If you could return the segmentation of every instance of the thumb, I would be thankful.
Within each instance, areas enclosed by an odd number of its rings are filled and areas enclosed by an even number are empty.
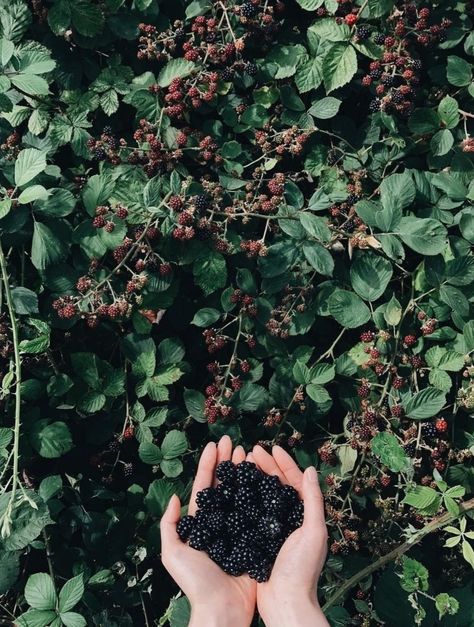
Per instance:
[[[311,466],[305,470],[303,477],[302,492],[304,504],[304,513],[303,528],[306,530],[319,531],[322,526],[325,530],[324,502],[322,493],[319,485],[318,476],[315,468]]]
[[[180,542],[179,537],[176,531],[176,525],[180,518],[180,514],[181,506],[179,498],[175,493],[171,498],[165,511],[161,519],[160,524],[162,547],[163,548],[171,546],[177,542]]]

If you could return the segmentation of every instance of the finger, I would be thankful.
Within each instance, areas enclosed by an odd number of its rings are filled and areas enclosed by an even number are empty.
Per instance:
[[[288,483],[301,493],[303,478],[303,474],[293,459],[284,449],[279,446],[274,446],[272,450],[273,457],[279,468],[284,475]]]
[[[304,471],[303,480],[302,491],[304,503],[304,513],[303,528],[306,530],[317,531],[320,533],[322,527],[326,530],[324,510],[324,502],[320,487],[316,470],[312,465]]]
[[[253,448],[253,455],[257,463],[261,470],[267,474],[271,475],[275,475],[279,477],[280,481],[287,483],[284,476],[273,457],[263,449],[264,448],[258,445]]]
[[[257,466],[255,458],[252,452],[250,452],[247,454],[246,461],[256,464]]]
[[[232,460],[234,464],[238,464],[246,459],[246,455],[245,451],[243,447],[239,445],[235,448],[232,456]]]
[[[204,449],[201,456],[196,473],[188,509],[190,515],[194,515],[197,509],[196,500],[196,496],[198,492],[208,487],[212,486],[213,482],[217,456],[217,451],[215,443],[209,442]]]
[[[162,547],[162,552],[174,547],[181,542],[176,530],[176,525],[180,518],[180,514],[181,506],[179,498],[175,493],[171,498],[160,522],[161,541]]]
[[[223,461],[230,460],[232,453],[232,440],[228,435],[224,435],[220,440],[217,446],[217,464]]]

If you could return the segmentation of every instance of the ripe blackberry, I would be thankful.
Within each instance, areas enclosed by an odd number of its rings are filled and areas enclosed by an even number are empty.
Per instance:
[[[235,508],[240,510],[247,511],[250,507],[254,505],[256,498],[255,491],[251,487],[247,485],[243,485],[236,490],[234,497],[234,504]]]
[[[219,537],[216,541],[211,544],[208,548],[208,554],[211,559],[220,566],[222,566],[228,554],[228,548],[224,539]]]
[[[198,519],[200,524],[205,527],[213,534],[217,534],[224,528],[225,520],[224,512],[220,510],[213,510],[209,511],[199,510],[198,511],[196,518],[198,518],[198,514],[202,512],[204,515],[203,517]]]
[[[239,554],[232,552],[230,556],[224,559],[222,565],[222,569],[228,574],[234,576],[240,576],[245,572],[245,568],[243,564]]]
[[[285,508],[285,502],[281,491],[273,491],[275,492],[270,492],[263,496],[262,500],[263,504],[265,510],[276,515],[283,515]]]
[[[422,433],[425,438],[435,438],[438,434],[437,435],[437,430],[435,424],[431,422],[429,422],[422,425]]]
[[[271,567],[268,562],[263,562],[252,565],[248,570],[249,577],[253,579],[258,583],[264,583],[269,579]]]
[[[209,546],[210,538],[210,534],[208,530],[204,528],[199,526],[195,526],[192,530],[189,536],[189,546],[195,549],[200,550],[205,550]]]
[[[186,515],[178,522],[176,530],[180,538],[183,542],[187,541],[195,525],[195,521],[194,516]]]
[[[196,210],[200,212],[204,211],[208,208],[209,204],[209,198],[205,195],[199,195],[195,197],[194,205],[195,203]]]
[[[235,488],[231,485],[226,483],[222,483],[216,487],[216,497],[218,502],[221,507],[225,508],[233,503],[234,496],[235,492]]]
[[[365,25],[364,25],[357,27],[357,37],[361,40],[365,40],[369,37],[371,32],[369,27]]]
[[[224,68],[224,69],[221,73],[221,80],[225,82],[229,82],[233,81],[235,73],[234,72],[231,68]]]
[[[255,482],[257,475],[257,469],[255,464],[251,462],[243,461],[237,465],[236,470],[236,481],[239,486],[245,485],[249,485]]]
[[[107,125],[108,126],[104,126],[103,130],[103,134],[106,135],[111,135],[113,134],[113,130],[112,127]]]
[[[385,40],[385,35],[378,33],[374,35],[374,43],[378,45],[383,45],[383,44]]]
[[[253,77],[254,76],[257,74],[258,70],[258,66],[254,63],[250,62],[245,67],[245,71],[248,75]]]
[[[211,509],[217,504],[216,491],[214,488],[206,488],[196,494],[196,503],[199,508],[205,510]]]
[[[236,471],[235,466],[232,461],[224,461],[219,463],[216,469],[216,476],[218,480],[225,484],[233,484],[235,480],[236,476]]]
[[[259,484],[259,489],[261,496],[265,496],[269,494],[273,494],[280,486],[281,484],[277,476],[264,475]]]
[[[298,528],[303,524],[304,512],[304,507],[302,502],[298,501],[296,505],[292,508],[288,515],[287,521],[289,526],[292,530]]]
[[[104,149],[102,148],[95,148],[93,151],[93,158],[98,161],[102,161],[106,159],[107,155]]]
[[[369,111],[374,113],[380,111],[381,103],[379,99],[374,99],[370,102],[369,107]]]
[[[281,536],[283,530],[283,526],[276,517],[267,516],[260,520],[257,526],[258,531],[263,535],[270,538],[275,538]]]
[[[249,18],[253,17],[257,11],[257,7],[250,2],[246,2],[240,6],[240,14],[242,17]]]
[[[132,476],[133,472],[133,464],[129,462],[124,464],[123,469],[124,476],[128,478],[128,477]]]
[[[416,454],[416,442],[412,442],[407,444],[403,447],[408,457],[414,457]]]
[[[282,487],[281,492],[284,503],[288,506],[292,506],[297,504],[299,500],[298,493],[296,489],[290,485],[286,485]]]
[[[238,510],[233,510],[235,511],[230,512],[226,520],[226,525],[228,533],[232,536],[240,536],[245,530],[247,526],[247,521],[245,516]]]

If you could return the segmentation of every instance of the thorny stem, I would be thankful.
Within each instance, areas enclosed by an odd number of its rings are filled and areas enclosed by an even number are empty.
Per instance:
[[[238,345],[240,338],[242,334],[242,314],[239,314],[238,319],[238,328],[236,336],[234,343],[233,351],[227,367],[222,386],[222,390],[221,397],[222,399],[222,394],[225,390],[235,358],[237,353]]]
[[[14,350],[15,378],[15,401],[14,424],[13,461],[12,473],[13,481],[11,493],[8,505],[2,517],[4,523],[10,515],[15,502],[18,483],[19,455],[20,428],[21,422],[21,360],[19,346],[19,338],[18,327],[14,309],[12,297],[10,289],[9,280],[5,256],[0,241],[0,265],[6,300],[7,307],[12,327],[12,335]]]
[[[417,544],[427,535],[438,530],[454,521],[467,512],[474,509],[474,497],[460,505],[460,513],[453,515],[447,512],[437,517],[414,534],[411,538],[399,545],[394,549],[354,575],[338,588],[338,589],[328,600],[322,608],[324,613],[331,607],[344,597],[344,595],[359,582],[387,564],[399,558],[404,554],[409,551],[411,547]]]

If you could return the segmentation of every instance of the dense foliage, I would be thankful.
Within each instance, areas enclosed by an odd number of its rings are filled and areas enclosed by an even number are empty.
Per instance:
[[[0,5],[0,257],[2,276],[0,335],[1,416],[0,429],[0,614],[19,625],[187,625],[188,606],[160,565],[158,522],[172,492],[186,498],[202,444],[225,433],[244,446],[280,444],[292,450],[301,466],[317,464],[325,496],[330,539],[329,558],[320,584],[320,600],[332,625],[473,625],[472,529],[474,366],[473,278],[474,213],[473,63],[472,3],[467,0],[423,3],[382,0],[1,0]]]

